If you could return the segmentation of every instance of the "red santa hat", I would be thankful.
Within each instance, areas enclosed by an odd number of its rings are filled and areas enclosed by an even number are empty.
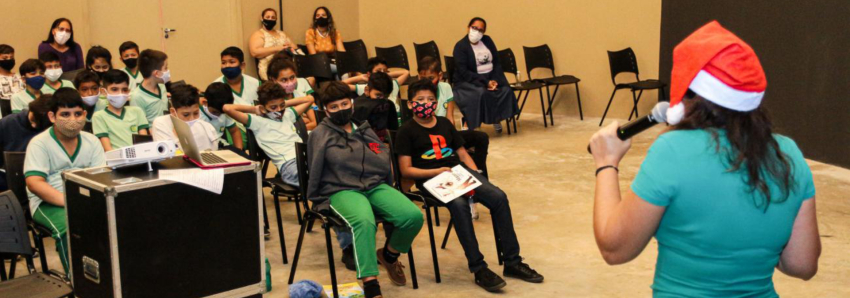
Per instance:
[[[767,85],[765,74],[756,54],[750,46],[731,32],[722,27],[717,21],[712,21],[694,32],[675,47],[673,54],[673,63],[670,94],[670,107],[667,111],[667,122],[674,125],[680,122],[684,116],[684,106],[681,102],[685,93],[689,89],[709,101],[725,108],[737,111],[746,112],[754,110],[760,105]]]

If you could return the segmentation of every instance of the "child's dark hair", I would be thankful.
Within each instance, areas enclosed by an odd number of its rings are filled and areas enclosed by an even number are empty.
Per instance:
[[[138,53],[139,53],[139,48],[137,44],[135,42],[131,41],[124,41],[119,47],[119,56],[121,56],[125,51],[133,49]]]
[[[384,65],[388,65],[386,60],[380,57],[372,57],[367,60],[367,71],[368,73],[372,73],[374,68],[379,65],[383,64]]]
[[[331,103],[343,99],[350,98],[350,90],[349,86],[339,81],[332,81],[322,89],[321,93],[321,103],[324,108]]]
[[[112,68],[112,56],[108,49],[101,46],[94,46],[88,50],[85,63],[87,68],[91,68],[94,63],[96,59],[101,58],[105,59],[111,70]]]
[[[275,82],[271,81],[267,81],[259,87],[257,92],[259,103],[266,106],[269,102],[273,100],[284,99],[287,95],[283,87],[279,84]]]
[[[108,85],[125,83],[129,84],[129,76],[125,72],[120,70],[110,69],[102,75],[102,82],[104,87],[110,86]]]
[[[287,69],[290,69],[297,74],[297,69],[295,64],[291,60],[285,59],[273,59],[269,65],[267,70],[267,74],[268,78],[274,80],[278,79],[280,72]]]
[[[35,59],[28,59],[21,64],[19,70],[20,75],[23,76],[29,73],[34,72],[41,70],[43,73],[46,69],[44,63],[39,60]]]
[[[143,78],[148,78],[152,75],[154,71],[159,70],[164,66],[165,62],[168,58],[167,54],[158,50],[146,49],[140,53],[138,64],[139,66],[139,70],[142,74]]]
[[[92,82],[96,83],[99,87],[100,83],[100,77],[94,72],[90,70],[84,69],[78,73],[73,80],[73,85],[74,83],[75,88],[79,89],[83,83]]]
[[[225,104],[232,104],[234,101],[234,97],[232,93],[231,88],[227,85],[221,82],[214,82],[208,86],[204,92],[204,96],[207,102],[208,107],[217,109],[218,111],[222,111]]]
[[[48,114],[49,111],[50,113],[51,103],[53,100],[53,94],[43,94],[33,101],[28,104],[28,112],[31,112],[33,115],[33,121],[37,129],[41,130],[51,126],[51,123]]]
[[[432,92],[436,97],[437,93],[437,87],[429,80],[419,80],[415,82],[408,86],[408,96],[409,100],[413,100],[418,92],[423,91],[428,91]]]
[[[7,44],[0,44],[0,55],[5,54],[14,54],[15,52],[13,47]]]
[[[376,73],[372,73],[369,77],[367,85],[370,90],[376,90],[382,92],[386,96],[390,94],[393,89],[393,85],[392,80],[386,73],[378,72]]]
[[[240,48],[233,46],[232,46],[223,50],[220,55],[223,59],[224,56],[230,56],[235,58],[240,62],[238,63],[243,63],[244,61],[244,53]]]
[[[417,72],[430,71],[439,74],[442,70],[441,64],[440,60],[434,57],[430,56],[424,56],[418,63],[418,68]]]
[[[57,90],[53,95],[49,105],[50,107],[50,111],[56,113],[59,108],[72,108],[79,107],[84,109],[84,103],[82,99],[77,90],[69,87],[62,87]]]
[[[170,94],[171,92],[171,106],[175,109],[186,107],[190,107],[199,104],[199,90],[195,87],[189,84],[182,84],[172,88]]]
[[[485,29],[484,27],[485,31],[487,27],[487,24],[485,20],[483,18],[479,17],[475,17],[470,20],[468,26],[466,27],[470,27],[477,21],[481,21],[484,25]]]
[[[38,60],[44,63],[59,61],[60,61],[60,57],[54,52],[50,51],[46,51],[38,54]]]

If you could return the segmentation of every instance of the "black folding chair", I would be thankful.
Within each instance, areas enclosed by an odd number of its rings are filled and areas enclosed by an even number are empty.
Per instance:
[[[439,60],[440,54],[439,49],[437,45],[434,41],[430,41],[423,44],[418,44],[414,43],[415,54],[417,63],[422,60],[423,57],[429,56],[435,59]]]
[[[454,58],[451,56],[444,56],[446,73],[445,71],[445,78],[448,83],[453,85],[453,80],[452,82],[454,71],[455,73],[455,65]]]
[[[362,39],[358,39],[358,40],[346,42],[343,42],[343,46],[346,52],[356,53],[358,59],[365,61],[368,60],[368,52],[365,44]]]
[[[51,237],[52,231],[46,227],[35,223],[32,219],[29,209],[29,201],[26,189],[26,185],[24,173],[25,152],[14,152],[8,151],[4,153],[4,159],[7,183],[9,188],[19,200],[19,204],[25,208],[25,217],[28,229],[31,231],[36,248],[39,253],[40,264],[43,272],[46,273],[50,271],[46,260],[46,252],[44,248],[43,239]]]
[[[304,56],[298,55],[295,56],[295,63],[300,77],[314,77],[317,83],[317,87],[320,83],[331,81],[335,78],[331,70],[331,61],[327,54],[323,53],[316,53],[318,54]]]
[[[348,225],[340,218],[330,210],[330,203],[328,199],[318,204],[314,203],[312,208],[309,208],[308,200],[306,198],[306,194],[302,194],[302,198],[301,202],[305,210],[304,221],[301,225],[301,229],[299,235],[288,282],[291,285],[294,281],[296,271],[305,233],[311,228],[314,220],[321,220],[324,231],[329,264],[329,268],[333,292],[333,297],[339,297],[338,290],[330,229],[335,226],[344,227]],[[302,143],[296,143],[297,162],[299,177],[299,181],[302,185],[306,185],[309,180],[309,167],[307,155],[307,145]],[[415,265],[412,246],[410,250],[407,254],[410,265],[411,280],[414,289],[418,289],[418,281],[415,269]],[[379,216],[375,214],[376,224],[382,224],[387,225],[389,223]]]
[[[547,92],[548,109],[544,111],[544,127],[546,127],[546,114],[549,114],[549,120],[553,126],[554,124],[552,109],[553,104],[560,86],[562,85],[575,84],[578,106],[581,120],[583,120],[583,116],[580,98],[580,94],[578,84],[581,80],[571,75],[556,75],[552,53],[547,44],[536,47],[523,47],[525,57],[527,74],[529,79],[531,79],[531,73],[534,69],[539,68],[549,69],[551,73],[551,77],[546,78],[536,79],[537,81],[541,82],[545,85]],[[550,87],[554,85],[556,88],[550,96]],[[540,93],[542,98],[542,89]]]
[[[308,49],[306,45],[302,44],[297,44],[297,48],[303,52],[305,56],[306,55],[309,55]]]
[[[546,112],[541,90],[545,84],[541,82],[531,80],[521,81],[517,74],[519,73],[518,68],[514,54],[510,48],[498,52],[504,73],[511,73],[514,77],[515,83],[510,85],[513,91],[518,91],[517,100],[522,99],[519,110],[514,117],[507,119],[508,125],[508,132],[510,135],[510,123],[513,122],[514,130],[515,134],[517,131],[516,124],[526,103],[531,90],[537,90],[541,92],[540,100],[543,113],[544,123],[544,127],[546,124]],[[524,98],[523,96],[523,92],[525,92]]]
[[[343,52],[336,52],[337,70],[339,74],[346,74],[354,72],[361,73],[365,73],[367,70],[367,60],[362,58],[359,54],[359,52],[353,51],[347,51]]]
[[[406,51],[402,45],[398,45],[392,47],[386,48],[376,47],[376,57],[382,58],[387,61],[388,68],[402,68],[408,70],[410,69],[407,55]]]
[[[666,83],[654,79],[640,80],[638,68],[635,54],[631,48],[627,48],[619,51],[608,51],[609,63],[612,82],[615,86],[599,125],[602,125],[615,95],[618,90],[623,89],[630,89],[633,96],[633,108],[630,113],[629,120],[633,117],[639,117],[638,112],[637,105],[644,90],[650,90],[659,89],[661,93],[659,101],[665,92]],[[615,79],[618,74],[623,72],[630,73],[634,73],[636,81],[629,83],[622,83],[618,84]],[[639,91],[637,95],[634,92]]]
[[[132,141],[134,145],[136,144],[140,144],[144,143],[153,142],[153,136],[151,135],[145,135],[133,134],[132,137]]]
[[[42,297],[46,298],[55,297],[73,297],[73,289],[64,282],[62,276],[57,276],[53,273],[36,273],[32,259],[33,253],[27,232],[26,211],[20,204],[14,193],[10,191],[0,193],[0,255],[12,257],[8,279],[5,273],[5,262],[0,257],[0,281],[0,297]],[[26,257],[29,275],[14,279],[16,262],[15,258],[20,254]]]
[[[5,117],[12,114],[11,104],[11,100],[0,99],[0,115],[2,115],[2,117]]]

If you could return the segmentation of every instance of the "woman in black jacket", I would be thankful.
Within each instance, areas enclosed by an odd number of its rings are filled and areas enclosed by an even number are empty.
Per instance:
[[[497,132],[501,132],[500,121],[507,119],[515,115],[518,109],[516,98],[505,76],[498,58],[498,51],[492,39],[484,34],[487,28],[486,21],[478,16],[469,21],[468,30],[468,35],[456,43],[453,53],[455,61],[455,72],[452,78],[454,85],[455,100],[462,112],[469,129],[478,128],[482,123],[493,124]]]

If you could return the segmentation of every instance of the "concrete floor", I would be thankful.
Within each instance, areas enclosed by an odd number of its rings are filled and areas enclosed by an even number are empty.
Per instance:
[[[477,287],[466,267],[466,261],[456,237],[452,235],[446,250],[438,249],[442,279],[442,284],[435,283],[427,232],[425,226],[413,244],[420,289],[413,290],[408,276],[408,287],[396,287],[390,283],[383,269],[380,277],[385,297],[649,297],[658,245],[653,239],[639,258],[627,264],[614,267],[605,264],[596,247],[592,231],[592,214],[594,183],[594,165],[586,150],[587,139],[597,130],[598,118],[590,118],[580,121],[574,117],[555,116],[556,126],[543,129],[541,116],[528,113],[519,122],[519,135],[495,134],[490,126],[483,129],[491,135],[491,147],[488,162],[493,182],[507,192],[511,201],[515,225],[525,261],[547,278],[543,284],[531,284],[510,278],[502,294],[491,294]],[[814,175],[818,196],[818,216],[823,249],[818,276],[808,282],[786,277],[777,271],[774,280],[777,291],[782,297],[850,297],[850,202],[845,197],[850,191],[850,170],[810,161]],[[296,279],[311,279],[323,284],[330,284],[324,236],[318,224],[314,232],[306,235]],[[271,222],[272,239],[266,242],[266,252],[272,265],[273,291],[264,297],[288,297],[287,282],[290,266],[282,263],[273,205],[267,190],[267,204]],[[662,128],[657,127],[636,137],[631,150],[620,165],[621,188],[625,190],[635,175],[648,147]],[[479,206],[481,217],[475,224],[482,250],[492,269],[501,275],[501,269],[497,264],[491,221],[486,208]],[[293,203],[284,201],[281,206],[288,254],[291,262],[299,230]],[[341,253],[334,240],[337,275],[340,283],[356,281],[354,272],[347,271],[339,260]],[[51,268],[61,268],[51,241],[46,241]],[[449,217],[447,210],[441,210],[443,226],[435,228],[435,237],[442,240]],[[383,233],[379,232],[378,243],[384,243]],[[402,257],[403,263],[409,267],[407,257]],[[20,268],[16,274],[26,274]]]

